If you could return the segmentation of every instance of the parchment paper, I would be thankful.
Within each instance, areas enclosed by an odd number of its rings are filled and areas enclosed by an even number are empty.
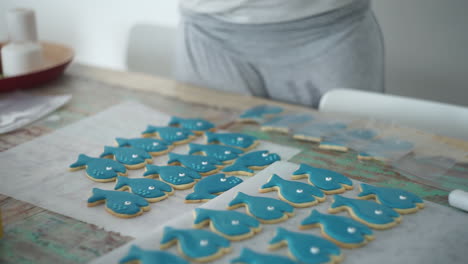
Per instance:
[[[400,224],[388,230],[380,231],[374,230],[375,240],[362,248],[350,250],[343,249],[344,259],[343,263],[351,264],[424,263],[467,263],[468,235],[468,214],[462,212],[452,208],[442,206],[425,200],[426,207],[414,214],[404,215]],[[257,235],[244,241],[232,243],[233,252],[212,263],[228,263],[232,259],[238,256],[242,247],[249,247],[257,251],[267,252],[268,243],[274,235],[275,229],[280,226],[285,227],[293,231],[299,231],[298,227],[301,221],[314,209],[325,213],[330,206],[331,200],[329,195],[327,201],[311,208],[295,209],[296,215],[285,222],[272,225],[263,224],[263,230]],[[277,192],[263,193],[258,192],[259,187],[274,173],[286,179],[290,179],[292,172],[298,168],[297,164],[286,162],[277,162],[259,173],[248,181],[239,185],[215,199],[203,205],[202,207],[221,210],[225,208],[239,190],[251,195],[277,198]],[[159,249],[163,225],[145,237],[137,239],[92,262],[93,264],[110,263],[117,263],[128,251],[130,245],[135,244],[147,249]],[[163,224],[180,228],[192,228],[193,214],[188,212],[176,220]],[[350,197],[356,197],[358,193],[357,187],[360,182],[354,181],[355,190],[347,191],[343,196]],[[319,228],[301,231],[321,236]],[[283,248],[269,253],[287,255],[287,250]],[[175,246],[167,250],[173,253],[178,254]],[[245,212],[245,208],[239,208],[238,211]],[[339,215],[348,215],[342,211]],[[306,178],[300,181],[306,182]]]
[[[20,145],[7,151],[0,153],[0,193],[76,219],[102,227],[109,231],[119,232],[125,235],[136,237],[146,234],[160,224],[196,207],[202,204],[184,204],[184,198],[192,190],[177,191],[166,200],[151,204],[151,210],[138,217],[130,219],[123,219],[112,216],[105,211],[104,205],[88,208],[86,202],[94,187],[111,190],[116,183],[97,183],[90,180],[85,176],[84,170],[69,172],[67,167],[77,160],[78,154],[83,153],[94,157],[102,153],[104,145],[114,145],[115,137],[138,137],[148,124],[159,125],[166,125],[170,117],[153,109],[136,102],[127,102],[108,109],[95,115],[49,134]],[[255,150],[267,150],[278,153],[285,161],[300,152],[297,149],[267,142],[262,142]],[[153,164],[160,165],[166,165],[168,159],[165,155],[153,159]],[[129,177],[142,177],[144,169],[129,170]],[[189,148],[185,145],[176,148],[174,152],[187,153]],[[202,138],[198,138],[197,142],[202,143]]]

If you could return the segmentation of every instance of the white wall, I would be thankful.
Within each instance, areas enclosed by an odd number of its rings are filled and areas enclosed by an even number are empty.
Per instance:
[[[381,24],[384,33],[387,54],[386,77],[386,85],[388,93],[421,98],[468,106],[468,20],[468,16],[464,14],[468,8],[468,0],[374,0],[374,9]],[[146,61],[153,56],[160,56],[163,51],[145,57],[137,51],[147,48],[164,49],[171,48],[169,44],[158,46],[164,40],[164,36],[154,36],[148,25],[156,26],[155,30],[162,28],[161,32],[167,32],[168,27],[176,27],[178,19],[176,0],[82,0],[78,1],[54,0],[0,0],[0,39],[6,39],[6,30],[3,16],[8,9],[19,6],[35,8],[37,16],[40,39],[68,44],[76,50],[76,61],[84,63],[124,70],[129,69],[167,75],[170,71],[157,67],[153,70],[143,67],[137,68],[138,60]],[[133,48],[135,57],[128,58],[128,48]],[[158,65],[170,65],[169,61],[164,61]]]

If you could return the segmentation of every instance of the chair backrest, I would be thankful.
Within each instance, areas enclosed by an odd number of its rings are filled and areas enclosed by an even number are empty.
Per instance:
[[[390,95],[347,89],[336,89],[324,94],[319,105],[319,111],[324,112],[341,112],[357,116],[373,118],[386,121],[393,121],[399,124],[447,136],[468,140],[468,108],[459,106],[398,96]]]

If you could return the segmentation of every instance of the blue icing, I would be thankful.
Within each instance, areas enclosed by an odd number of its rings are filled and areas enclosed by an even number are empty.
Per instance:
[[[167,193],[172,193],[173,191],[172,187],[166,183],[154,179],[140,178],[129,178],[121,176],[118,176],[116,184],[114,188],[116,190],[120,190],[125,189],[129,187],[131,188],[131,192],[140,196],[148,199],[162,197],[167,195]]]
[[[170,227],[165,227],[163,237],[160,243],[164,246],[164,244],[169,245],[172,241],[177,240],[179,245],[179,247],[183,254],[192,259],[205,258],[216,254],[221,251],[228,249],[230,246],[230,241],[227,239],[219,235],[209,231],[197,229],[177,229]]]
[[[183,185],[192,183],[196,180],[201,179],[201,175],[197,172],[191,169],[179,166],[166,166],[146,165],[146,170],[143,176],[147,176],[158,175],[160,179],[168,183],[175,185]]]
[[[250,233],[254,232],[260,228],[260,222],[251,216],[235,211],[217,210],[213,210],[201,208],[195,208],[195,217],[194,224],[197,225],[209,221],[210,225],[211,226],[220,233],[229,236],[239,236],[246,235]]]
[[[308,136],[310,137],[321,138],[328,135],[332,134],[345,129],[347,128],[347,125],[343,123],[338,122],[334,123],[330,123],[329,122],[325,123],[316,123],[302,127],[299,128],[295,130],[295,134]]]
[[[214,124],[204,119],[198,118],[183,118],[177,117],[173,116],[169,122],[169,126],[177,125],[190,130],[195,131],[207,131],[216,127],[215,126]]]
[[[132,245],[129,251],[126,256],[122,258],[119,262],[119,264],[124,264],[131,263],[137,261],[141,264],[167,263],[176,264],[189,264],[189,262],[180,257],[167,252],[156,250],[145,250],[138,247],[139,246]]]
[[[200,173],[206,173],[217,170],[219,168],[216,166],[221,166],[223,163],[214,158],[210,157],[194,155],[188,155],[173,153],[169,153],[169,159],[168,164],[179,163],[186,167],[194,170]]]
[[[246,149],[252,147],[257,142],[257,138],[249,135],[238,133],[216,133],[206,132],[207,142],[208,143],[220,143],[224,145]]]
[[[144,163],[148,160],[152,159],[151,155],[145,151],[141,149],[130,147],[116,147],[104,146],[104,152],[99,157],[104,157],[112,155],[118,162],[128,165],[134,165]]]
[[[254,170],[248,167],[263,167],[271,164],[281,159],[279,155],[274,153],[270,153],[267,151],[263,150],[261,151],[256,151],[248,153],[238,158],[234,163],[234,164],[224,168],[222,171],[225,172],[230,172],[243,171],[248,172],[253,174]]]
[[[338,258],[341,254],[340,248],[333,243],[320,237],[310,234],[306,234],[290,231],[281,227],[277,229],[276,234],[269,243],[271,248],[281,243],[287,242],[286,243],[290,252],[298,262],[308,264],[331,263],[335,263],[334,258]]]
[[[243,151],[237,148],[227,146],[210,144],[208,145],[204,145],[200,144],[190,143],[189,145],[190,151],[189,149],[189,154],[193,154],[195,153],[202,152],[207,156],[215,158],[220,161],[222,162],[226,162],[231,161],[235,159],[241,154],[243,153]]]
[[[131,146],[132,147],[144,150],[150,153],[155,152],[160,152],[168,150],[171,145],[165,141],[151,138],[133,138],[129,139],[123,138],[116,138],[116,141],[119,147]]]
[[[357,221],[347,217],[325,214],[321,214],[318,210],[313,210],[311,214],[301,222],[301,227],[306,227],[309,225],[321,224],[323,232],[325,233],[333,239],[339,242],[347,244],[359,244],[364,243],[369,239],[366,237],[372,236],[373,232],[370,228],[363,224]]]
[[[113,212],[118,214],[129,215],[134,215],[138,214],[143,211],[149,210],[149,203],[143,198],[135,194],[130,193],[126,192],[118,191],[103,190],[98,188],[93,188],[93,194],[88,200],[88,204],[98,202],[105,201],[106,207]]]
[[[277,114],[283,112],[283,108],[277,106],[265,105],[257,105],[257,106],[250,108],[240,115],[240,118],[261,118],[266,115]]]
[[[286,257],[277,255],[259,253],[247,248],[243,248],[241,252],[239,257],[232,259],[230,263],[233,264],[241,263],[244,264],[293,264],[298,263]]]
[[[125,166],[116,161],[110,159],[98,158],[93,158],[83,154],[80,154],[77,161],[69,166],[73,169],[84,167],[86,167],[86,172],[91,178],[99,180],[111,180],[115,179],[119,175],[125,175],[127,171]]]
[[[268,221],[282,219],[286,215],[292,215],[294,211],[293,207],[287,203],[276,199],[271,198],[263,197],[250,196],[240,191],[233,200],[228,205],[230,209],[235,208],[239,206],[245,205],[247,207],[247,211],[253,216],[260,220],[264,220]]]
[[[309,114],[292,114],[288,115],[278,116],[267,121],[262,124],[262,126],[284,128],[289,128],[293,126],[302,125],[313,119],[313,117]]]
[[[156,126],[148,125],[146,130],[142,132],[142,135],[147,136],[158,135],[159,138],[165,141],[172,143],[176,143],[182,141],[183,141],[187,140],[196,135],[190,130],[185,128],[173,127]]]
[[[349,186],[350,189],[353,184],[351,180],[345,176],[339,173],[329,170],[321,168],[316,168],[306,164],[300,164],[300,168],[293,173],[293,179],[298,179],[302,177],[302,175],[308,175],[308,179],[310,183],[319,188],[325,191],[333,191],[342,189],[344,184],[344,186]]]
[[[325,201],[325,197],[324,193],[319,189],[315,187],[305,183],[285,180],[274,173],[270,178],[267,183],[262,186],[261,189],[266,189],[275,187],[279,187],[279,192],[283,198],[292,203],[298,204],[309,203],[316,201],[316,197],[323,198],[319,200]]]
[[[334,201],[331,206],[331,210],[332,209],[343,206],[349,207],[357,218],[362,220],[368,223],[378,225],[384,225],[392,223],[398,220],[400,217],[399,213],[398,213],[389,207],[372,201],[348,198],[338,195],[334,195]]]
[[[416,195],[407,191],[395,188],[381,187],[377,187],[370,185],[362,183],[361,186],[361,193],[357,196],[361,197],[369,195],[375,195],[378,201],[382,204],[394,209],[411,209],[420,206],[424,203],[422,199]]]
[[[215,198],[218,194],[226,191],[239,184],[243,182],[240,178],[233,176],[227,177],[223,174],[216,174],[209,176],[205,177],[197,183],[193,189],[194,191],[186,196],[185,200],[206,200]]]
[[[326,139],[322,141],[321,145],[337,146],[341,146],[345,147],[350,142],[357,141],[370,140],[374,138],[377,134],[373,130],[365,129],[356,129],[348,131],[347,131],[343,133],[336,134],[326,138]]]

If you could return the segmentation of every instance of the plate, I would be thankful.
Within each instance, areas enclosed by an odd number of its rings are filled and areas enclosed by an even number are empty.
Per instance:
[[[40,42],[43,48],[44,66],[39,70],[26,74],[10,77],[0,78],[0,92],[6,92],[20,89],[33,88],[53,80],[61,76],[66,68],[72,60],[74,55],[73,49],[64,45],[44,42]],[[0,43],[0,47],[4,45],[5,43]]]

